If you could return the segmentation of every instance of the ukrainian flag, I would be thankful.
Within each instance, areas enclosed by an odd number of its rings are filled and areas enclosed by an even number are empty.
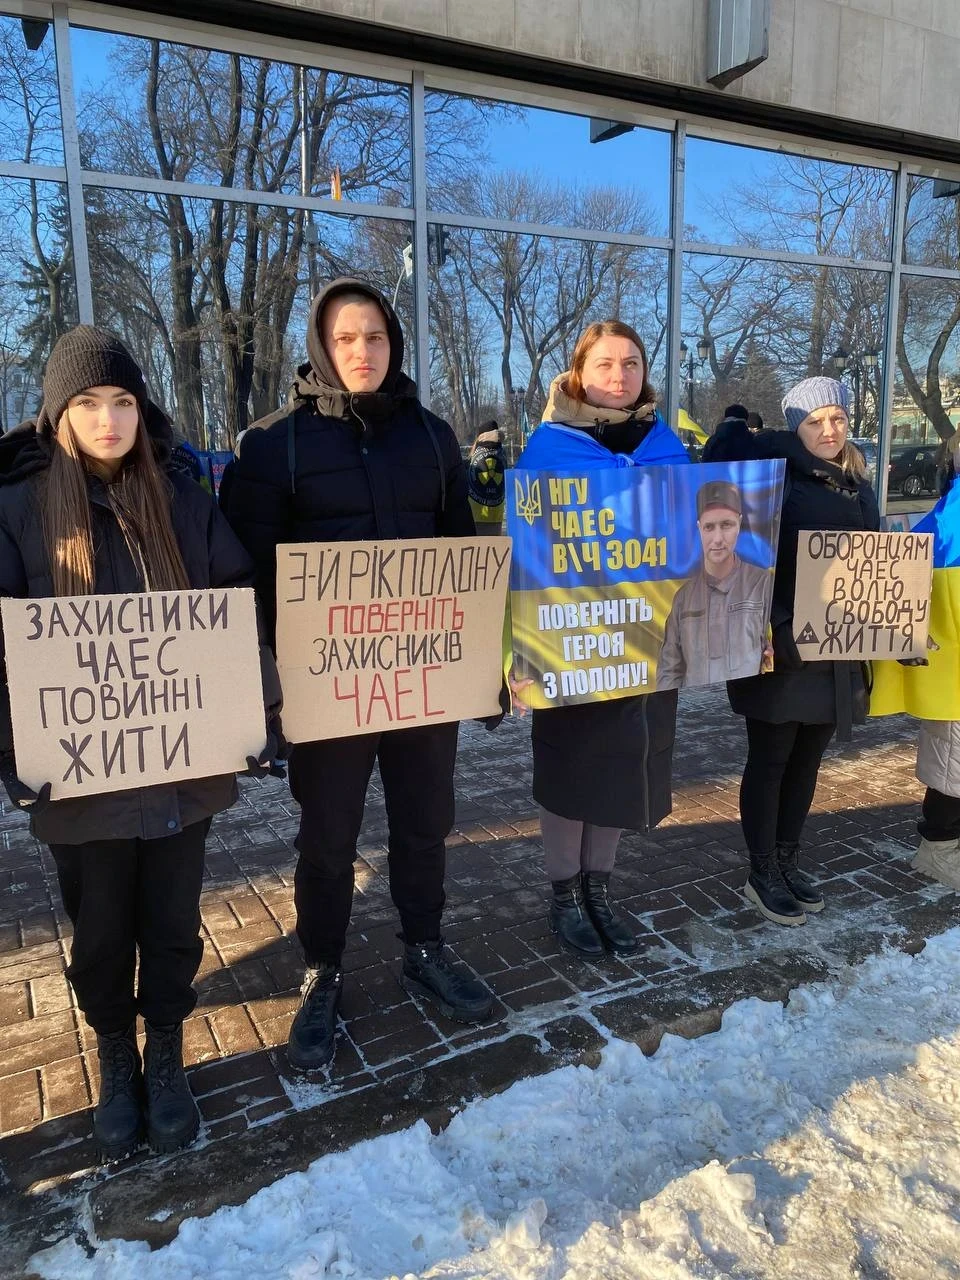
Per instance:
[[[929,635],[940,648],[928,651],[927,667],[906,667],[893,660],[873,663],[873,688],[870,701],[870,716],[881,716],[905,711],[921,719],[938,720],[960,720],[960,481],[958,477],[944,497],[914,528],[913,532],[934,534],[932,591]]]

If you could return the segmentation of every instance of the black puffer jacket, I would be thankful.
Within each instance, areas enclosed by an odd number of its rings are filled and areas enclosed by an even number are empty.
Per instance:
[[[175,833],[232,805],[237,797],[236,777],[227,775],[56,801],[30,820],[32,833],[46,843],[77,844],[99,839],[159,838]],[[37,481],[50,464],[50,428],[42,412],[38,422],[26,422],[0,439],[0,595],[25,598],[55,595],[49,560],[43,540]],[[198,588],[252,586],[253,566],[212,499],[194,480],[167,470],[172,492],[172,520],[191,586]],[[145,586],[108,501],[106,485],[92,474],[88,480],[95,550],[96,594],[141,592]],[[164,465],[169,461],[172,435],[167,418],[151,404],[147,424],[156,455]],[[280,710],[280,688],[272,658],[265,646],[261,646],[261,662],[268,716]],[[12,741],[5,682],[0,747],[9,752]],[[7,754],[5,768],[13,768]]]
[[[851,723],[863,723],[867,709],[867,691],[862,664],[855,662],[805,662],[800,659],[793,637],[793,616],[799,531],[808,530],[877,530],[881,522],[876,497],[867,480],[854,481],[837,466],[812,455],[793,431],[762,431],[745,442],[739,440],[714,455],[712,461],[740,461],[748,458],[785,459],[787,464],[771,616],[774,647],[774,673],[728,682],[728,694],[734,712],[769,723],[837,724],[840,736],[847,737]]]
[[[474,535],[475,529],[468,502],[466,471],[453,429],[420,406],[414,383],[402,372],[403,344],[401,329],[391,306],[373,289],[359,280],[343,279],[330,284],[313,302],[307,336],[308,362],[300,367],[287,407],[255,423],[243,439],[226,504],[226,515],[255,562],[258,588],[271,631],[275,624],[276,547],[278,543],[305,541],[340,541]],[[323,308],[332,297],[343,292],[361,292],[377,303],[387,316],[391,353],[389,368],[380,392],[353,394],[346,392],[323,346],[319,326]]]

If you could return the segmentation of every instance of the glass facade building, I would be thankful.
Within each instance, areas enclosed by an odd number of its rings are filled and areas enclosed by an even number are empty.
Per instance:
[[[203,448],[226,449],[249,423],[281,404],[303,350],[310,298],[322,282],[340,274],[361,274],[394,299],[408,336],[407,366],[434,410],[448,418],[466,445],[484,420],[497,417],[515,448],[542,412],[551,379],[568,364],[576,336],[589,321],[618,315],[641,332],[664,410],[676,426],[682,412],[709,430],[730,402],[741,401],[777,426],[781,394],[798,378],[824,372],[844,379],[852,398],[851,420],[890,512],[932,502],[946,442],[960,424],[960,203],[918,158],[852,151],[567,91],[223,29],[212,35],[148,15],[31,2],[0,18],[0,412],[6,429],[36,409],[43,363],[59,333],[80,320],[116,329],[142,361],[154,396],[173,414],[183,434]],[[591,123],[613,115],[619,128],[591,143]]]

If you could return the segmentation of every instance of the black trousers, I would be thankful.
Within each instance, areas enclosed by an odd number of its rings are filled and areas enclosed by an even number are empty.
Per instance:
[[[824,752],[835,730],[835,724],[804,724],[796,722],[773,724],[747,717],[748,754],[740,789],[741,822],[748,849],[753,855],[772,852],[778,844],[791,845],[799,842],[802,829],[814,797],[818,773]]]
[[[296,745],[290,760],[290,790],[301,807],[300,829],[295,843],[300,855],[295,874],[295,899],[298,936],[308,964],[340,963],[352,908],[356,847],[362,824],[367,788],[375,762],[379,763],[388,820],[388,865],[391,896],[400,916],[404,939],[413,943],[438,939],[444,902],[445,838],[454,823],[453,777],[459,725],[451,723]]]
[[[138,1014],[156,1027],[179,1023],[195,1008],[196,998],[192,985],[202,958],[199,903],[203,877],[205,845],[210,819],[186,827],[176,835],[155,839],[104,840],[75,845],[51,844],[64,906],[74,928],[71,961],[66,972],[87,1022],[101,1036],[126,1029]],[[139,976],[135,986],[135,966],[139,951]]]
[[[932,841],[946,841],[960,838],[960,797],[948,795],[928,786],[922,804],[922,816],[917,825],[918,832],[922,837]]]

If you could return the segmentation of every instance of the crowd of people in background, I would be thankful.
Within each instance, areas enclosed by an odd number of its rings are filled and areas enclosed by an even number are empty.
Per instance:
[[[445,839],[452,827],[458,725],[443,723],[285,747],[274,658],[277,544],[500,534],[503,528],[505,457],[497,422],[482,424],[467,465],[451,427],[425,409],[405,372],[402,328],[389,302],[359,278],[329,284],[312,303],[305,352],[287,405],[243,434],[216,501],[189,477],[189,460],[175,454],[171,423],[148,398],[141,369],[115,337],[84,325],[59,340],[47,364],[41,413],[0,440],[0,595],[32,597],[254,584],[260,601],[264,716],[264,752],[247,762],[250,775],[280,774],[288,753],[291,791],[300,808],[295,880],[296,932],[304,960],[301,1000],[288,1037],[289,1062],[304,1071],[325,1067],[334,1055],[358,843],[371,772],[379,764],[387,812],[389,884],[400,925],[401,980],[408,990],[462,1022],[483,1022],[494,995],[447,950],[443,938]],[[102,1081],[93,1124],[104,1159],[116,1158],[146,1138],[160,1152],[194,1140],[199,1117],[183,1070],[182,1025],[197,999],[192,986],[200,962],[199,905],[205,842],[212,816],[233,803],[238,791],[232,775],[75,800],[51,800],[49,786],[34,792],[16,777],[7,717],[4,761],[7,790],[51,849],[74,936],[68,979],[96,1036]],[[833,378],[813,376],[792,387],[783,400],[784,423],[771,431],[742,405],[731,405],[702,452],[704,463],[782,459],[786,472],[768,636],[772,670],[731,671],[701,654],[709,679],[726,680],[730,706],[747,727],[739,810],[749,857],[743,892],[769,921],[796,926],[826,905],[820,887],[800,867],[800,843],[825,749],[835,734],[844,740],[867,713],[868,685],[859,662],[803,662],[793,639],[793,602],[799,532],[806,530],[877,530],[881,516],[860,455],[850,443],[847,390]],[[552,888],[547,920],[563,946],[584,958],[636,956],[640,942],[610,893],[622,830],[652,831],[670,811],[680,665],[655,692],[532,712],[533,798],[539,810],[545,872]],[[528,470],[691,465],[690,457],[659,411],[643,341],[631,326],[613,319],[590,325],[576,344],[570,368],[554,379],[543,418],[517,463]],[[925,723],[920,775],[927,783],[917,867],[960,887],[960,691],[951,720]],[[730,607],[743,500],[735,483],[703,485],[696,500],[704,562],[691,587],[700,612]],[[951,490],[935,516],[941,566],[960,563],[959,499]],[[523,716],[527,681],[509,679],[513,709]],[[146,1025],[141,1059],[137,1017]]]

